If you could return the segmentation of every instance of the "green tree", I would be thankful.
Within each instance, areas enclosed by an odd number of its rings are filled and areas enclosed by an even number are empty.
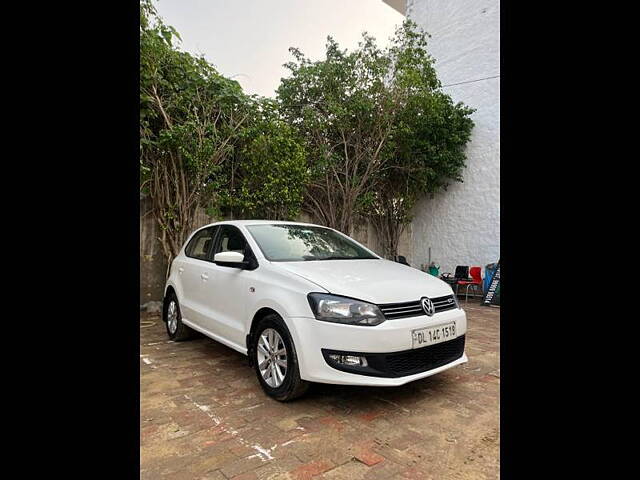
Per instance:
[[[343,51],[329,36],[324,60],[312,62],[297,49],[290,49],[295,59],[286,65],[292,74],[283,80],[277,93],[284,115],[305,141],[311,177],[305,198],[304,208],[321,223],[352,234],[355,222],[368,218],[374,225],[386,257],[396,255],[399,236],[411,219],[410,213],[417,199],[445,188],[450,181],[460,181],[465,160],[464,149],[473,126],[470,116],[473,110],[461,104],[455,104],[441,90],[432,59],[427,52],[427,36],[412,21],[406,21],[396,32],[388,48],[378,49],[374,39],[365,34],[354,52]]]
[[[290,49],[296,61],[285,64],[292,74],[281,82],[277,94],[284,116],[305,141],[311,177],[303,207],[318,221],[333,228],[352,233],[361,200],[372,189],[377,175],[383,166],[382,149],[393,127],[396,104],[392,92],[385,83],[385,76],[389,71],[389,60],[377,46],[371,37],[364,35],[358,49],[352,52],[343,51],[330,36],[327,42],[325,60],[313,62],[305,57],[297,48]]]
[[[300,212],[305,189],[309,176],[304,148],[292,127],[280,118],[275,101],[262,98],[254,101],[250,124],[243,130],[241,143],[231,165],[231,176],[228,187],[225,191],[223,199],[225,210],[231,217],[243,218],[294,219]]]
[[[140,145],[141,187],[151,198],[154,216],[162,232],[160,240],[165,256],[169,262],[177,253],[192,229],[198,206],[216,208],[219,203],[219,191],[227,182],[226,171],[223,167],[225,160],[233,153],[234,143],[248,116],[247,108],[248,98],[242,91],[238,83],[222,76],[203,58],[195,57],[178,49],[174,44],[179,35],[172,27],[164,25],[149,0],[141,2],[140,39]]]
[[[461,181],[466,159],[465,148],[470,138],[474,123],[470,117],[474,110],[461,103],[455,104],[449,96],[441,91],[433,65],[433,60],[427,53],[427,37],[413,22],[405,22],[397,31],[388,53],[394,60],[394,76],[391,86],[400,92],[397,97],[403,100],[397,114],[394,126],[384,152],[385,166],[376,180],[376,186],[368,198],[368,217],[374,227],[385,256],[390,258],[398,254],[398,244],[400,236],[413,217],[411,213],[417,201],[427,195],[431,196],[443,190],[453,181]]]

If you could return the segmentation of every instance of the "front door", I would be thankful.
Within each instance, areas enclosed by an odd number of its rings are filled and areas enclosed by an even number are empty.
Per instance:
[[[219,266],[212,263],[208,268],[209,274],[209,285],[206,293],[208,301],[208,324],[206,328],[213,333],[234,344],[240,346],[245,346],[247,313],[246,302],[248,294],[249,282],[254,275],[253,271],[233,267]],[[212,260],[216,253],[228,251],[235,251],[245,254],[245,261],[253,254],[244,236],[237,227],[230,225],[222,225],[211,256]]]

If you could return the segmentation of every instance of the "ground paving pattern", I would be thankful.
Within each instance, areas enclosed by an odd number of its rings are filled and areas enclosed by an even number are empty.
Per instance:
[[[481,306],[470,301],[465,307],[468,318],[467,347],[469,363],[400,387],[385,388],[315,385],[304,398],[288,403],[279,403],[264,395],[246,357],[208,338],[201,337],[185,342],[169,342],[163,323],[157,315],[140,314],[140,381],[141,479],[275,480],[294,479],[495,479],[499,477],[499,391],[500,387],[499,342],[500,309]]]

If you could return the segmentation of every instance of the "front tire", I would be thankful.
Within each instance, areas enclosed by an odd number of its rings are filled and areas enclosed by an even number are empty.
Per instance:
[[[188,327],[182,323],[181,317],[181,313],[178,300],[175,294],[173,292],[168,295],[163,312],[163,319],[165,322],[167,333],[170,339],[176,341],[182,341],[190,339],[192,337],[193,331]]]
[[[286,402],[304,395],[309,387],[309,383],[300,378],[299,366],[294,345],[288,330],[282,319],[276,314],[271,314],[266,316],[261,320],[256,328],[253,341],[252,358],[255,371],[259,381],[265,393],[279,401]]]

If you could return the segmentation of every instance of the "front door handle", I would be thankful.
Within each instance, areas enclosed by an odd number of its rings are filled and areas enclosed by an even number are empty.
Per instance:
[[[201,275],[201,279],[204,281],[208,280],[208,278],[209,278],[207,273],[202,273]]]
[[[178,270],[179,273],[182,274],[184,270],[184,269],[183,267],[179,267]]]

